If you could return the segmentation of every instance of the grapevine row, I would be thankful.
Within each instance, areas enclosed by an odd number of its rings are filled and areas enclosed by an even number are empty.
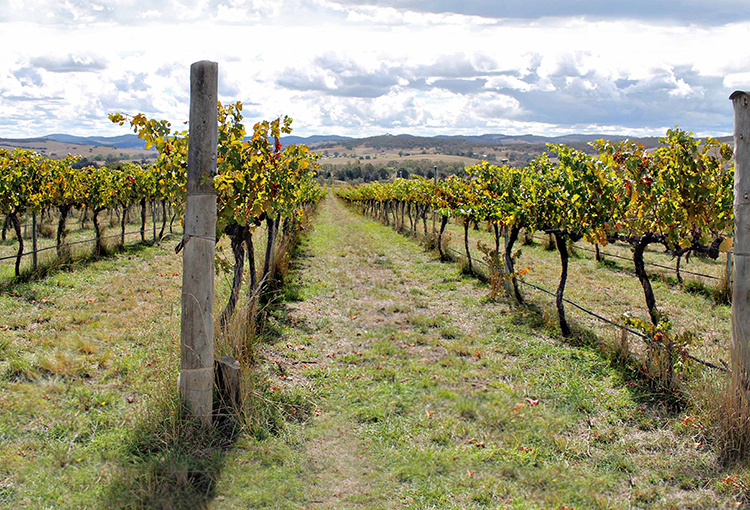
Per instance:
[[[273,267],[274,246],[280,230],[283,236],[291,235],[300,225],[311,206],[322,198],[324,193],[314,179],[317,156],[304,146],[292,145],[283,148],[279,140],[281,133],[291,133],[291,118],[256,123],[248,140],[242,118],[242,105],[238,102],[230,105],[219,104],[219,141],[217,151],[218,173],[212,178],[217,195],[217,236],[230,236],[235,259],[235,277],[230,302],[224,314],[227,319],[231,315],[237,300],[243,267],[245,248],[250,260],[251,295],[259,295],[268,281]],[[144,221],[146,202],[161,202],[162,206],[171,205],[178,213],[184,210],[186,195],[186,179],[188,136],[186,131],[175,132],[168,121],[149,119],[141,114],[130,116],[118,113],[110,115],[110,120],[121,125],[128,123],[150,148],[155,147],[159,156],[152,165],[144,166],[133,163],[119,164],[115,167],[94,167],[74,168],[75,157],[55,160],[25,149],[0,150],[0,211],[7,216],[20,242],[15,271],[18,276],[23,247],[19,216],[28,213],[57,208],[60,218],[57,230],[58,252],[65,239],[66,219],[71,209],[87,207],[92,212],[96,238],[95,255],[102,250],[102,234],[98,219],[102,211],[118,207],[123,209],[121,233],[124,237],[126,212],[132,204],[141,203]],[[265,222],[268,233],[268,245],[262,278],[257,283],[254,262],[253,232]]]
[[[485,220],[494,226],[495,247],[484,250],[512,283],[512,295],[520,301],[512,252],[520,230],[542,231],[553,236],[560,256],[561,273],[556,295],[556,304],[562,333],[567,337],[571,333],[565,317],[564,295],[568,266],[567,241],[583,240],[601,245],[620,240],[632,246],[635,271],[643,290],[652,324],[640,324],[656,342],[666,342],[669,322],[659,313],[643,259],[644,250],[656,242],[678,258],[699,252],[715,259],[719,253],[730,249],[733,224],[733,192],[734,170],[731,147],[714,139],[697,140],[688,132],[676,128],[668,130],[658,149],[649,152],[641,145],[628,141],[614,143],[601,140],[592,144],[598,153],[593,156],[561,144],[550,145],[549,150],[522,168],[492,165],[486,162],[467,168],[464,176],[452,175],[436,183],[425,179],[397,179],[389,184],[374,183],[338,189],[337,194],[345,200],[358,203],[368,212],[395,223],[406,214],[415,225],[420,217],[427,235],[426,218],[428,211],[435,211],[441,219],[436,244],[442,256],[442,237],[450,217],[463,224],[466,255],[469,270],[473,270],[467,230],[472,223]],[[502,252],[500,240],[503,233],[507,235]]]

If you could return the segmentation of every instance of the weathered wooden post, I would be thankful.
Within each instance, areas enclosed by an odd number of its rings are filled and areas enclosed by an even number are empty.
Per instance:
[[[216,195],[211,178],[215,175],[217,166],[218,120],[218,63],[202,61],[191,65],[191,88],[187,185],[187,195],[183,244],[182,310],[181,319],[181,360],[179,386],[181,396],[188,404],[193,414],[205,424],[210,426],[213,406],[214,368],[214,338],[213,323],[216,217]]]
[[[735,151],[734,212],[735,216],[734,265],[734,275],[732,302],[732,339],[731,343],[732,385],[733,394],[739,398],[741,416],[747,416],[747,409],[750,404],[750,241],[750,94],[737,90],[730,97],[733,103],[735,119],[734,132]]]

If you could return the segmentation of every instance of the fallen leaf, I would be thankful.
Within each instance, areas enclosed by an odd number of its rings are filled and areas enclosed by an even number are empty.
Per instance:
[[[537,399],[525,398],[525,401],[528,402],[531,407],[537,406],[539,404],[539,400]]]
[[[686,426],[690,426],[691,425],[695,422],[696,418],[692,416],[689,416],[682,419],[681,418],[681,423]]]

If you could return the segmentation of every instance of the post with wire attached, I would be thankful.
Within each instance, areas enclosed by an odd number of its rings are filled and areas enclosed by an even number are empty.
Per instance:
[[[750,94],[737,90],[730,97],[733,103],[735,120],[734,131],[735,152],[734,203],[735,226],[734,255],[734,269],[735,275],[733,283],[732,306],[732,333],[731,350],[732,372],[732,396],[738,399],[740,417],[748,416],[750,409],[750,266]]]
[[[194,415],[206,425],[210,425],[213,408],[214,366],[214,337],[213,322],[216,221],[216,195],[212,180],[217,168],[218,118],[218,63],[202,61],[191,65],[191,87],[187,184],[187,196],[184,225],[181,330],[181,358],[179,384],[180,395],[186,402]]]

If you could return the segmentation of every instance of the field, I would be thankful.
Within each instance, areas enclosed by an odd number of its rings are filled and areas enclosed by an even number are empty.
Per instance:
[[[0,501],[3,508],[675,508],[734,508],[744,504],[750,475],[743,464],[721,464],[712,433],[712,409],[724,378],[707,370],[696,376],[706,386],[697,398],[676,406],[590,339],[612,340],[616,333],[570,310],[576,334],[572,340],[561,340],[549,298],[526,291],[526,308],[488,298],[488,285],[463,273],[459,264],[443,262],[412,239],[352,212],[331,196],[321,204],[318,218],[296,251],[285,285],[271,305],[255,364],[247,367],[256,392],[286,423],[271,419],[233,433],[201,434],[182,417],[175,402],[178,359],[181,261],[169,239],[160,245],[138,244],[99,260],[84,259],[39,278],[3,285],[0,297],[7,314],[0,321]],[[642,315],[644,307],[625,260],[599,267],[585,252],[571,263],[568,297],[615,318],[622,308]],[[706,338],[697,353],[713,360],[726,358],[728,307],[714,303],[706,292],[685,293],[666,275],[655,292],[676,323]],[[532,266],[526,278],[548,288],[555,282],[556,252],[545,252],[539,243],[522,248],[521,263]],[[217,279],[217,313],[228,295],[229,276]],[[720,266],[691,260],[688,270],[720,272]],[[460,233],[452,232],[451,246],[460,246]],[[472,243],[489,234],[472,231]]]
[[[103,161],[108,157],[115,157],[120,160],[132,160],[139,161],[143,159],[154,159],[157,153],[153,150],[121,149],[116,147],[101,145],[75,144],[62,142],[51,140],[33,139],[29,140],[8,140],[0,138],[0,149],[10,149],[19,148],[36,151],[51,158],[63,158],[70,154],[74,156],[78,155],[92,160],[98,157]]]

